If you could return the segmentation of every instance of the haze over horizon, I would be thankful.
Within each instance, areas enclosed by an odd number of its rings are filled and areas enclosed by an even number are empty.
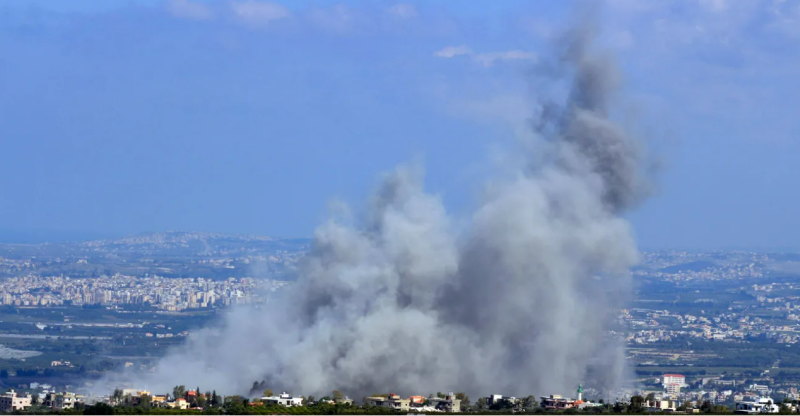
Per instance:
[[[5,114],[0,129],[0,238],[12,231],[29,239],[34,229],[45,232],[38,241],[69,230],[90,238],[173,229],[279,236],[311,237],[314,226],[323,220],[331,198],[360,202],[378,185],[375,178],[397,164],[421,155],[428,170],[426,188],[439,195],[455,217],[472,212],[480,190],[471,185],[488,170],[487,150],[510,142],[527,121],[530,97],[536,97],[541,86],[526,84],[524,75],[545,52],[555,30],[577,2],[459,2],[344,2],[328,4],[300,2],[156,0],[47,2],[9,0],[0,4],[0,89],[0,113]],[[666,163],[654,197],[630,217],[641,248],[797,248],[800,219],[794,214],[800,195],[793,179],[799,176],[796,106],[800,5],[791,2],[699,1],[645,3],[619,0],[605,2],[598,9],[602,44],[615,52],[626,75],[625,91],[635,128],[654,136]]]

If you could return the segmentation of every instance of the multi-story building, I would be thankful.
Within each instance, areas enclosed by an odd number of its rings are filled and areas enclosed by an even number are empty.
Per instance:
[[[30,394],[26,394],[25,396],[19,396],[13,389],[4,394],[0,396],[0,411],[5,412],[10,412],[16,410],[24,410],[31,406],[32,402],[32,398]]]
[[[56,398],[56,403],[54,408],[58,410],[67,409],[71,409],[75,407],[75,405],[82,402],[81,397],[74,393],[64,392],[66,393],[59,394]]]
[[[669,397],[673,400],[677,399],[678,395],[680,394],[681,386],[681,385],[674,383],[672,384],[668,384],[666,387],[666,392]]]
[[[570,409],[576,406],[576,401],[573,399],[565,398],[560,395],[551,395],[548,397],[541,397],[541,405],[544,409],[549,410],[563,410]]]
[[[261,400],[266,404],[276,404],[288,407],[297,406],[303,406],[303,397],[293,397],[287,393],[283,392],[278,396],[274,396],[262,397]]]
[[[664,374],[662,381],[663,388],[667,388],[667,386],[672,384],[676,384],[681,388],[686,386],[685,376],[677,374]]]
[[[370,397],[366,398],[364,404],[370,406],[382,407],[386,407],[402,411],[406,411],[410,410],[410,399],[402,399],[399,395],[391,393],[388,397]]]
[[[189,402],[186,399],[182,398],[178,398],[172,402],[167,402],[167,406],[171,408],[176,408],[181,410],[185,410],[189,408],[190,406]]]
[[[457,413],[461,411],[461,400],[457,399],[454,393],[450,392],[445,398],[433,398],[429,399],[431,403],[436,409],[444,412],[453,413]]]
[[[645,406],[649,411],[656,412],[672,412],[676,411],[676,405],[674,401],[670,400],[653,400],[645,402]]]

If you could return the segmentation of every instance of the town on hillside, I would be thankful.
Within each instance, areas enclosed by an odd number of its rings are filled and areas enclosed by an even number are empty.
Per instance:
[[[82,395],[71,392],[55,392],[50,386],[32,383],[26,391],[11,390],[0,396],[0,411],[36,414],[54,412],[90,413],[98,409],[138,413],[156,411],[193,413],[215,411],[228,414],[276,412],[323,414],[332,412],[332,405],[336,413],[445,413],[591,413],[724,413],[731,412],[743,414],[782,413],[795,413],[800,411],[800,398],[797,391],[782,392],[783,400],[772,400],[773,391],[765,386],[755,384],[734,389],[735,383],[727,384],[731,389],[720,392],[713,390],[683,390],[691,385],[682,374],[664,374],[659,379],[661,389],[639,390],[615,400],[594,399],[584,396],[583,386],[579,385],[572,398],[559,395],[516,397],[499,394],[493,394],[479,398],[473,403],[465,393],[440,393],[402,397],[396,393],[376,394],[364,397],[359,404],[338,390],[322,397],[295,395],[284,392],[276,394],[268,387],[254,398],[220,395],[213,391],[190,390],[183,386],[175,386],[171,392],[160,394],[141,389],[115,389],[111,394],[103,396]],[[252,394],[265,387],[265,383],[254,382]],[[730,395],[734,401],[733,406],[725,406]]]

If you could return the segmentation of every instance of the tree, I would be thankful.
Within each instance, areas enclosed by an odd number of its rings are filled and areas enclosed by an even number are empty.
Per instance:
[[[241,404],[241,396],[235,395],[233,396],[226,396],[224,399],[224,403],[226,404],[234,402],[240,402]]]
[[[700,411],[703,413],[711,413],[714,411],[714,407],[713,403],[707,400],[705,402],[704,400],[700,407]]]
[[[441,392],[437,392],[436,395],[437,398],[444,398],[447,396]]]
[[[485,411],[487,408],[487,402],[486,398],[482,397],[476,401],[476,406],[475,406],[477,411]]]
[[[655,400],[655,395],[654,393],[650,393],[646,396],[645,401],[648,402],[654,402]]]
[[[248,410],[246,406],[243,402],[238,396],[232,396],[230,397],[226,397],[225,400],[224,409],[226,414],[236,414],[240,415],[242,414],[246,414]]]
[[[273,395],[273,391],[270,389],[268,388],[264,390],[263,395],[266,397],[272,397]]]
[[[676,410],[684,411],[692,408],[691,402],[687,400],[682,405],[678,406],[678,407]]]
[[[457,399],[461,401],[461,409],[458,410],[464,410],[470,406],[470,400],[468,395],[464,392],[460,392],[456,393],[456,399]]]
[[[311,395],[309,397],[308,395],[307,402],[310,404],[312,404],[316,402],[316,400],[315,396]]]
[[[498,400],[493,403],[489,408],[490,410],[497,411],[502,411],[515,409],[516,403],[510,400],[506,399],[501,399],[503,400]]]
[[[91,406],[88,406],[83,409],[83,415],[110,415],[114,414],[114,408],[108,404],[100,402],[95,404]]]
[[[644,399],[641,395],[637,395],[630,398],[630,406],[628,410],[629,413],[636,413],[634,414],[642,413],[644,408]]]
[[[184,385],[179,385],[181,386],[175,386],[173,389],[173,398],[175,399],[183,397],[185,397],[186,391],[186,389]]]
[[[112,400],[112,404],[119,404],[123,397],[123,391],[120,389],[115,389],[113,393],[111,398]]]
[[[537,402],[534,396],[533,395],[529,395],[522,400],[522,404],[523,408],[527,409],[531,409],[536,407],[537,406]]]
[[[143,395],[139,397],[139,401],[138,406],[145,409],[149,409],[151,406],[152,400],[150,396],[148,395]]]
[[[208,407],[203,410],[203,414],[210,415],[218,415],[222,414],[222,410],[217,407]]]
[[[334,401],[338,403],[345,399],[345,396],[341,392],[337,390],[333,390],[332,395]]]
[[[205,408],[208,400],[207,399],[205,396],[198,395],[198,396],[196,400],[196,406],[201,408]]]

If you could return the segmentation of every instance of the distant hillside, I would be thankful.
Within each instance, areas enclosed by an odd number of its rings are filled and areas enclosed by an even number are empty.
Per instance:
[[[165,232],[161,233],[150,233],[110,240],[100,240],[81,243],[83,247],[97,248],[119,254],[124,253],[134,253],[144,255],[175,257],[189,256],[240,255],[269,255],[281,251],[305,251],[310,243],[310,239],[281,239],[265,236],[221,234],[217,233],[189,232]]]
[[[34,244],[53,243],[76,242],[103,239],[114,238],[114,234],[73,231],[53,230],[29,229],[0,228],[0,244]]]
[[[659,270],[660,272],[669,273],[676,273],[684,271],[701,271],[713,268],[718,266],[718,264],[712,261],[706,260],[699,260],[682,264],[665,267]]]
[[[64,275],[76,277],[97,277],[119,273],[129,275],[157,275],[167,277],[201,277],[215,279],[254,277],[289,278],[297,262],[309,248],[311,240],[306,238],[283,239],[263,236],[252,236],[194,232],[164,232],[138,235],[121,238],[70,243],[50,243],[23,245],[17,244],[0,244],[0,264],[0,276],[13,276],[30,273],[42,275]]]

